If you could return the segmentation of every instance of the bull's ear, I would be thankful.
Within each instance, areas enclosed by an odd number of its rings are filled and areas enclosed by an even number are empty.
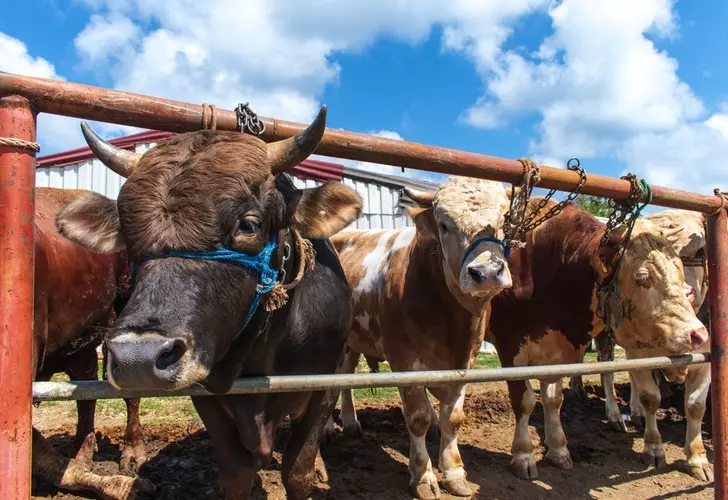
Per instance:
[[[408,213],[415,225],[418,233],[421,237],[431,237],[437,239],[438,233],[437,224],[435,220],[433,210],[432,208],[412,207],[407,207]]]
[[[57,212],[55,220],[57,231],[66,238],[82,246],[99,253],[113,253],[123,250],[125,246],[120,233],[120,225],[116,202],[95,192],[90,192],[77,198]]]
[[[605,245],[600,246],[596,254],[593,258],[595,261],[593,264],[599,276],[602,278],[609,274],[613,269],[616,263],[620,251],[620,247],[626,235],[627,230],[627,226],[620,226],[610,231],[608,241]]]
[[[361,212],[363,203],[361,197],[355,190],[336,182],[328,182],[316,188],[301,190],[301,195],[296,207],[293,220],[296,227],[303,237],[317,239],[329,238],[346,227],[357,219]]]

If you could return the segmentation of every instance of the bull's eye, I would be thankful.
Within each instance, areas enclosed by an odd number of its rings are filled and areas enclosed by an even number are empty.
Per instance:
[[[641,269],[635,274],[636,283],[641,286],[647,287],[651,286],[652,280],[650,273],[645,269]]]
[[[251,217],[244,217],[239,220],[237,227],[235,231],[235,236],[242,235],[249,235],[256,234],[260,229],[260,222],[258,219]]]
[[[447,226],[443,222],[439,223],[439,229],[442,233],[446,233],[448,230]]]

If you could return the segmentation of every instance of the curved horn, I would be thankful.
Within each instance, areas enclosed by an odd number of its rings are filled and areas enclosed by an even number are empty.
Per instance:
[[[666,239],[670,239],[674,237],[685,229],[682,225],[677,227],[664,230],[664,235]]]
[[[403,189],[403,193],[409,198],[419,205],[423,207],[431,207],[434,201],[435,193],[430,191],[421,191],[406,187]]]
[[[82,132],[88,145],[97,158],[106,166],[113,171],[124,178],[128,178],[133,171],[142,155],[116,147],[100,138],[89,126],[86,122],[82,122],[81,125]]]
[[[323,105],[313,123],[300,133],[292,137],[271,143],[267,145],[268,156],[271,167],[272,174],[282,172],[293,167],[301,162],[311,155],[318,145],[324,133],[326,126],[327,106]]]

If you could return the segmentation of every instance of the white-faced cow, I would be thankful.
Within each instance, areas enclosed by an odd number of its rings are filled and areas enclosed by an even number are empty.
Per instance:
[[[198,383],[217,394],[227,392],[236,377],[272,375],[332,373],[338,368],[351,324],[351,292],[336,254],[327,238],[356,219],[361,211],[361,199],[356,192],[340,184],[329,183],[314,189],[296,190],[285,172],[314,152],[325,130],[326,110],[324,106],[313,124],[295,137],[269,144],[252,135],[219,131],[200,131],[181,134],[140,155],[120,150],[98,138],[84,123],[83,132],[90,147],[105,165],[127,178],[116,202],[95,194],[79,199],[60,212],[56,220],[59,231],[71,240],[104,253],[125,248],[135,268],[131,297],[107,337],[109,382],[121,389],[156,391],[180,389]],[[333,390],[297,393],[199,397],[191,398],[212,439],[219,470],[221,488],[226,498],[248,498],[257,470],[271,461],[276,426],[290,415],[291,433],[283,458],[281,476],[289,499],[304,499],[313,484],[320,434],[336,401]]]
[[[670,354],[680,354],[700,349],[708,340],[707,330],[694,313],[679,256],[671,244],[652,222],[639,219],[622,256],[620,266],[616,266],[620,254],[619,245],[624,239],[626,228],[617,228],[609,233],[607,244],[600,244],[606,226],[575,204],[567,204],[562,213],[527,234],[525,249],[514,249],[509,265],[514,279],[513,287],[493,299],[489,335],[504,367],[581,362],[591,339],[606,327],[597,311],[601,307],[617,343],[628,349],[654,348]],[[512,450],[512,464],[517,475],[523,478],[534,478],[538,474],[527,424],[537,401],[529,381],[508,382],[512,406],[517,420]],[[563,398],[561,377],[541,380],[541,394],[544,411],[546,458],[560,468],[569,469],[572,463],[559,417]],[[596,291],[613,278],[616,288],[601,305]],[[659,460],[658,449],[647,445],[644,452],[653,464]],[[646,399],[642,402],[652,407],[653,399]],[[535,207],[536,197],[529,205]]]
[[[509,203],[503,184],[489,181],[452,177],[433,193],[406,193],[420,206],[408,208],[416,227],[379,231],[343,231],[332,238],[353,291],[354,321],[348,344],[343,370],[353,373],[361,353],[370,359],[387,360],[393,371],[462,369],[470,367],[483,339],[490,312],[489,302],[493,296],[511,285],[511,278],[501,238],[504,219]],[[411,493],[419,498],[439,498],[440,491],[426,447],[426,432],[437,416],[433,414],[424,386],[399,388],[410,439],[409,469]],[[465,385],[455,385],[427,388],[440,402],[440,451],[439,464],[445,488],[456,495],[467,496],[471,493],[457,445],[457,432],[464,418],[463,408]],[[342,417],[344,428],[350,433],[360,433],[361,429],[354,411],[351,390],[344,390],[342,397]]]
[[[668,369],[630,372],[631,389],[630,402],[631,421],[645,424],[645,440],[646,460],[657,466],[665,465],[664,449],[657,425],[656,412],[661,402],[661,391],[659,386],[664,384],[664,380],[684,385],[684,404],[687,423],[684,449],[687,457],[687,471],[696,478],[705,481],[713,481],[713,472],[703,444],[701,430],[711,378],[710,363],[673,367]],[[699,318],[707,325],[707,295],[705,218],[701,213],[679,210],[667,210],[645,217],[655,225],[656,230],[669,240],[682,261],[690,301]],[[602,381],[606,396],[608,420],[617,428],[625,428],[614,394],[613,377]],[[664,348],[643,348],[637,349],[625,348],[626,357],[630,359],[672,354]],[[601,336],[597,344],[600,361],[613,360],[613,342]],[[697,352],[710,352],[710,344],[706,342]]]

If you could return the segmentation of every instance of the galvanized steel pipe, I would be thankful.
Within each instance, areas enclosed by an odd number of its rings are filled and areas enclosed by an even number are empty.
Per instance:
[[[253,377],[236,380],[228,394],[253,394],[307,391],[311,390],[373,388],[403,386],[433,386],[455,383],[477,383],[546,378],[652,369],[709,362],[711,356],[702,352],[672,357],[659,357],[607,362],[487,369],[432,371],[417,371],[361,374],[342,374]],[[152,397],[190,396],[213,395],[198,385],[174,392],[154,391],[118,391],[106,382],[86,381],[70,382],[34,382],[33,387],[33,401],[76,400]]]

